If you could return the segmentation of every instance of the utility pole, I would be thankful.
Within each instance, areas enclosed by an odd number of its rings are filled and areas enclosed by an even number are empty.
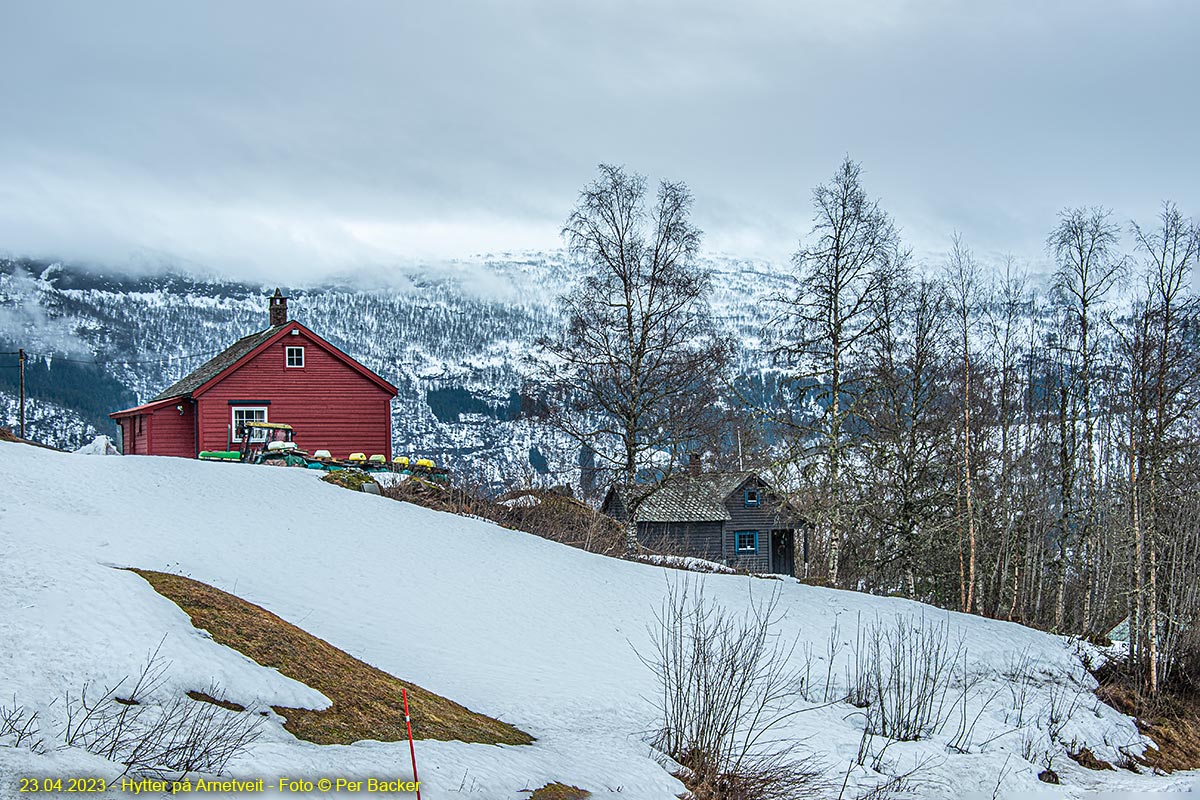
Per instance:
[[[18,351],[19,361],[19,431],[20,438],[25,439],[25,365],[26,357],[24,349],[20,347]]]

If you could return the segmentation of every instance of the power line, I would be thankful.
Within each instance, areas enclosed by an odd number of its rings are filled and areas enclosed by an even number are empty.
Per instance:
[[[101,360],[76,359],[49,353],[35,353],[26,351],[26,356],[32,358],[48,358],[56,361],[101,366],[113,364],[128,365],[159,363],[213,356],[224,351],[219,350],[204,353],[174,356],[166,356],[154,359],[147,359],[127,360],[116,358]],[[0,353],[0,355],[17,355],[17,353]]]

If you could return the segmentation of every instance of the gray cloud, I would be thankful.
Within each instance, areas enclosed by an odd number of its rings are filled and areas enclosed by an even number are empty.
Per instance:
[[[39,296],[40,288],[37,279],[20,269],[8,274],[0,274],[0,342],[17,342],[31,353],[54,353],[91,357],[91,352],[77,336],[73,326],[65,320],[49,316]]]
[[[1200,214],[1200,171],[1191,137],[1198,117],[1192,84],[1200,63],[1194,43],[1200,7],[1188,2],[928,2],[567,3],[521,1],[495,4],[320,3],[12,3],[0,15],[0,252],[147,267],[176,263],[240,276],[305,278],[399,263],[447,262],[471,253],[557,246],[560,223],[599,160],[690,183],[709,250],[783,260],[809,225],[809,192],[846,153],[864,162],[868,187],[892,211],[918,253],[936,259],[956,228],[985,257],[1009,251],[1036,263],[1057,209],[1071,204],[1105,204],[1121,219],[1152,219],[1161,198],[1173,198],[1189,214]]]

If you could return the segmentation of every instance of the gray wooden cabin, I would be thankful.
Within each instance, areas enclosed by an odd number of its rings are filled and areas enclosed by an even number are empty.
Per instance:
[[[638,539],[641,544],[654,551],[700,558],[753,572],[795,575],[796,569],[797,533],[803,530],[803,520],[788,508],[784,500],[756,473],[747,471],[702,473],[693,470],[670,478],[653,487],[639,487],[635,490],[642,499],[637,508]],[[626,522],[628,505],[623,488],[613,485],[604,499],[601,511],[622,522]]]

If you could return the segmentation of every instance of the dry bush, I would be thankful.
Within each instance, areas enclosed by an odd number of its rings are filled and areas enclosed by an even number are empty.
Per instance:
[[[1117,766],[1136,771],[1140,765],[1165,772],[1200,768],[1200,693],[1174,685],[1164,688],[1157,696],[1146,691],[1144,677],[1140,670],[1131,667],[1125,662],[1109,661],[1095,672],[1099,685],[1095,692],[1098,699],[1124,714],[1134,717],[1140,731],[1150,737],[1156,745],[1137,755],[1129,749],[1122,749],[1123,757]]]
[[[0,746],[7,746],[30,749],[35,752],[43,752],[44,744],[40,734],[40,725],[38,713],[29,711],[17,703],[14,696],[13,706],[0,706]]]
[[[195,772],[221,774],[232,759],[246,751],[260,736],[264,718],[255,714],[230,712],[214,704],[198,703],[183,696],[175,696],[160,703],[153,697],[163,688],[170,664],[164,660],[156,649],[148,658],[142,670],[130,686],[128,677],[98,693],[87,683],[76,697],[68,693],[65,699],[66,719],[63,736],[66,745],[83,749],[125,766],[122,774],[147,775],[164,778]],[[219,689],[213,687],[208,690],[219,698]]]
[[[971,711],[978,696],[979,677],[968,673],[965,645],[951,640],[948,622],[934,623],[922,617],[897,617],[890,626],[878,620],[867,626],[860,624],[847,668],[846,701],[864,710],[866,734],[899,741],[921,740],[943,732],[951,720],[957,721],[949,745],[951,749],[962,751],[969,749],[976,724],[993,698],[985,698],[972,716]]]
[[[777,629],[782,618],[778,589],[762,602],[751,598],[746,610],[737,614],[705,598],[702,585],[693,585],[686,579],[668,583],[668,593],[656,615],[650,654],[637,654],[658,678],[657,706],[661,717],[653,744],[683,768],[678,775],[697,800],[784,800],[812,795],[826,785],[815,757],[800,750],[800,742],[782,737],[779,729],[791,718],[809,708],[802,705],[797,673],[790,667],[794,645],[783,640]]]
[[[509,492],[496,499],[489,497],[483,484],[475,484],[460,476],[453,485],[447,486],[411,479],[386,488],[382,492],[384,496],[441,511],[480,518],[511,529],[524,532],[594,553],[619,557],[624,554],[623,531],[618,523],[571,496],[568,491],[560,489],[522,489]]]
[[[545,785],[533,791],[527,800],[585,800],[593,796],[590,792],[571,785],[564,784],[560,782],[554,782]]]
[[[923,758],[907,770],[895,775],[888,774],[882,762],[882,751],[871,768],[884,777],[871,785],[860,790],[853,796],[853,800],[897,800],[901,798],[921,796],[921,789],[927,785],[934,785],[923,777],[923,773],[934,764],[932,756]],[[837,800],[843,800],[849,787],[849,778],[855,763],[862,764],[860,760],[849,765]]]

